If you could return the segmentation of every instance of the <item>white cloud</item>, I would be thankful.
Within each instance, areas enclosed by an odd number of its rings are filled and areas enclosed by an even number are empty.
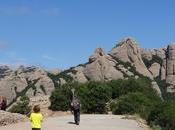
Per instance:
[[[4,59],[1,59],[0,64],[8,65],[9,66],[13,66],[26,65],[27,61],[27,59],[19,57],[18,57],[16,52],[10,51],[6,51],[8,52],[3,53],[5,57]]]
[[[43,55],[42,58],[48,60],[52,61],[56,61],[57,59],[53,57],[47,55]]]
[[[0,14],[7,15],[23,15],[30,14],[32,10],[31,9],[30,7],[26,6],[10,6],[8,7],[1,7],[0,10]]]
[[[32,14],[36,15],[40,15],[53,16],[58,16],[60,11],[59,12],[59,8],[52,7],[52,8],[36,9],[29,6],[9,6],[7,7],[0,7],[0,15],[8,15],[12,16],[17,15],[34,15]]]

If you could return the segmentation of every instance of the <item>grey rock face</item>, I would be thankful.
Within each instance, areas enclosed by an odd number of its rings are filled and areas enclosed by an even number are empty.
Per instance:
[[[166,57],[166,49],[165,48],[161,48],[159,49],[141,49],[141,55],[142,57],[147,59],[150,60],[151,60],[153,55],[155,55],[161,58],[161,59],[165,59]]]
[[[166,59],[163,59],[163,62],[161,68],[161,76],[160,74],[161,80],[165,80],[166,78]]]
[[[165,73],[166,65],[166,50],[165,48],[161,48],[159,49],[141,49],[141,54],[142,58],[147,59],[149,61],[153,60],[153,57],[157,57],[163,61],[162,64],[159,63],[155,61],[156,62],[152,63],[151,67],[148,68],[149,70],[153,75],[153,77],[155,77],[160,76],[162,81],[163,79],[164,81],[165,77],[166,71]]]
[[[123,61],[131,63],[134,67],[135,66],[137,72],[138,72],[143,75],[151,78],[152,80],[153,78],[153,77],[146,67],[142,60],[141,55],[140,49],[134,40],[130,38],[127,38],[123,40],[110,51],[110,55],[111,55]]]
[[[50,72],[51,74],[58,75],[60,72],[61,74],[61,70],[56,68],[54,70],[53,68]]]
[[[98,81],[109,80],[123,78],[123,74],[115,68],[111,57],[109,55],[105,55],[104,51],[102,50],[104,49],[99,48],[97,49],[96,49],[95,53],[91,56],[89,60],[89,64],[87,64],[84,70],[84,74],[92,80]]]
[[[156,63],[153,63],[149,69],[149,70],[152,74],[154,78],[155,77],[159,76],[161,67],[160,64]]]
[[[71,73],[69,74],[72,78],[73,77],[74,80],[78,82],[83,83],[87,82],[88,80],[85,76],[83,72],[85,68],[82,66],[78,66],[74,68],[74,71],[76,71],[76,74]]]
[[[167,53],[166,62],[167,66],[166,71],[166,82],[172,85],[170,86],[166,89],[170,92],[175,92],[175,45],[169,45],[167,49]]]
[[[87,80],[98,81],[106,81],[116,79],[120,79],[124,78],[123,75],[123,73],[119,70],[116,69],[116,61],[110,56],[106,54],[102,48],[99,48],[95,50],[94,54],[90,56],[88,63],[81,65],[78,66],[73,69],[77,73],[69,73],[74,80],[83,83],[89,81]]]
[[[2,78],[0,78],[0,94],[1,96],[5,96],[7,98],[8,104],[10,103],[17,98],[20,94],[21,93],[25,94],[30,97],[40,95],[50,95],[51,93],[54,89],[54,85],[51,79],[48,77],[46,72],[42,69],[38,67],[27,67],[21,66],[16,70],[12,70],[9,68],[5,70],[2,74],[2,75],[6,75]],[[7,74],[8,71],[8,76]]]
[[[161,92],[159,87],[156,82],[152,82],[152,87],[156,90],[157,94],[161,97]]]

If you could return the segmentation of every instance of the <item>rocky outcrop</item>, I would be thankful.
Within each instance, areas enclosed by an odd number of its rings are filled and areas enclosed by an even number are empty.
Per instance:
[[[90,56],[88,63],[84,64],[85,65],[80,65],[74,68],[74,72],[75,71],[77,72],[73,74],[73,73],[70,74],[74,79],[75,80],[79,82],[85,82],[89,80],[98,81],[104,81],[116,79],[122,79],[123,77],[123,73],[119,70],[116,69],[116,61],[110,56],[106,54],[102,48],[99,48],[95,50],[94,54]]]
[[[161,67],[160,64],[156,63],[153,63],[149,69],[149,70],[153,76],[154,77],[155,77],[159,76]]]
[[[61,71],[61,70],[57,68],[53,69],[49,72],[52,74],[57,75],[62,72]]]
[[[160,89],[157,83],[158,82],[153,81],[152,83],[152,87],[155,91],[156,89],[157,94],[161,97],[162,97],[162,94]]]
[[[12,102],[18,98],[21,94],[25,94],[30,97],[40,95],[50,95],[51,93],[54,89],[54,85],[51,79],[47,76],[47,72],[42,69],[38,67],[27,67],[21,66],[16,70],[11,70],[10,68],[4,67],[6,68],[5,70],[3,66],[2,68],[1,66],[1,70],[5,71],[4,72],[0,74],[3,75],[3,78],[0,78],[0,95],[3,96],[7,97],[8,103],[8,104]]]
[[[145,59],[151,60],[153,56],[157,56],[161,58],[161,59],[165,59],[166,57],[166,49],[165,48],[161,48],[159,49],[141,49],[141,54],[142,58],[147,58]]]
[[[23,115],[19,114],[6,112],[4,111],[0,111],[0,126],[4,126],[9,124],[16,123],[24,121],[27,121],[27,117]]]
[[[164,80],[166,76],[165,74],[167,73],[165,72],[166,66],[166,50],[165,48],[162,48],[158,49],[141,49],[141,54],[143,61],[146,60],[148,61],[145,61],[150,63],[145,63],[148,68],[148,69],[153,75],[153,77],[157,77],[158,76],[162,79],[160,80]]]
[[[68,74],[73,77],[74,80],[78,82],[83,83],[87,82],[88,80],[84,73],[83,72],[85,68],[82,66],[78,66],[74,68],[74,71],[77,72],[73,74],[73,73]]]
[[[54,90],[56,85],[61,85],[73,80],[73,81],[77,81],[81,83],[84,83],[90,80],[95,81],[105,81],[121,79],[132,77],[138,78],[142,75],[148,77],[153,81],[152,85],[157,91],[160,95],[160,90],[156,82],[154,82],[154,78],[159,78],[163,81],[165,78],[167,83],[172,84],[167,88],[168,92],[175,92],[175,45],[169,45],[167,49],[140,49],[137,43],[131,38],[126,38],[120,42],[107,54],[106,54],[102,48],[97,48],[93,54],[89,58],[88,62],[84,64],[81,64],[75,67],[71,67],[70,69],[62,71],[58,69],[54,69],[49,72],[47,72],[43,69],[39,67],[32,66],[28,67],[21,66],[15,70],[7,66],[0,66],[0,96],[7,96],[8,104],[16,100],[20,95],[24,94],[30,97],[37,96],[50,95],[53,90]]]
[[[109,54],[125,62],[128,62],[132,64],[136,69],[136,71],[143,75],[151,78],[152,80],[153,78],[153,77],[146,67],[142,60],[140,49],[134,40],[130,38],[127,38],[123,40],[112,49]]]
[[[167,49],[166,66],[167,64],[166,73],[166,82],[170,84],[170,85],[167,89],[168,92],[175,92],[175,45],[169,45]]]
[[[84,71],[83,71],[86,77],[87,77],[91,80],[100,81],[107,80],[118,79],[123,78],[123,74],[118,70],[115,67],[115,63],[112,58],[108,55],[105,54],[103,50],[104,49],[99,48],[97,49],[96,49],[94,54],[89,58],[89,62],[85,67]]]

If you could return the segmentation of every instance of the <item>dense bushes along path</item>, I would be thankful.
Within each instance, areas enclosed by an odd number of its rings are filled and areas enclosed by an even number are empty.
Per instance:
[[[82,115],[81,118],[81,122],[79,126],[73,124],[72,121],[73,121],[73,117],[70,115],[66,116],[60,117],[54,117],[46,119],[43,123],[43,127],[42,130],[147,130],[145,129],[140,127],[136,121],[132,120],[130,120],[122,119],[122,116],[110,115]],[[0,130],[31,130],[29,122],[23,122],[25,123],[20,123],[7,126],[0,127]]]

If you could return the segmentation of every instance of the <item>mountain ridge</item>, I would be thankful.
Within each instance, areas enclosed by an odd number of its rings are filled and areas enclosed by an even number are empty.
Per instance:
[[[156,78],[163,80],[170,85],[167,88],[167,92],[175,93],[175,81],[174,83],[175,75],[175,63],[175,45],[170,45],[166,48],[154,49],[144,49],[140,48],[136,41],[129,37],[122,40],[115,46],[106,54],[102,48],[97,48],[94,52],[89,58],[88,62],[84,64],[80,64],[63,71],[58,70],[52,71],[47,71],[40,67],[34,66],[24,67],[26,66],[21,66],[14,70],[7,66],[0,66],[0,95],[6,96],[8,100],[8,104],[15,101],[19,97],[23,94],[30,97],[42,95],[50,95],[57,85],[58,86],[67,82],[78,81],[76,82],[84,83],[91,80],[96,81],[104,81],[122,79],[126,79],[130,77],[139,78],[137,77],[143,76],[148,77],[152,82],[152,87],[156,90],[159,95],[161,95],[161,91],[155,79]]]

